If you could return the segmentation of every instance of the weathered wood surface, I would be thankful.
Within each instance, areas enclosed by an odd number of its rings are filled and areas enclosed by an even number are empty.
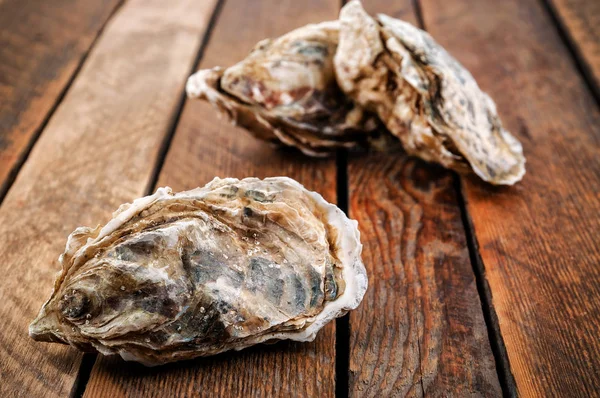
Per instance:
[[[51,113],[72,77],[103,25],[121,0],[90,1],[60,0],[50,2],[43,0],[6,0],[0,2],[0,200],[12,181],[29,148],[46,119]]]
[[[546,0],[562,25],[584,69],[593,85],[592,89],[595,90],[597,98],[600,98],[600,1],[590,0]]]
[[[86,397],[164,396],[167,391],[169,396],[240,397],[301,396],[312,397],[333,397],[335,387],[335,324],[331,323],[320,331],[313,343],[292,343],[284,342],[271,346],[262,345],[239,352],[149,369],[110,358],[99,358],[94,367],[85,393]],[[159,178],[158,186],[169,185],[175,190],[184,190],[204,185],[216,176],[240,178],[250,176],[262,177],[284,175],[297,179],[308,188],[322,193],[327,200],[336,203],[336,173],[334,160],[310,160],[293,151],[277,150],[253,138],[246,132],[219,118],[211,105],[195,100],[186,103],[164,166]],[[242,59],[259,40],[280,35],[305,24],[335,18],[340,2],[316,0],[300,2],[293,0],[238,0],[225,2],[199,67],[228,66]]]
[[[106,221],[118,206],[143,194],[149,181],[160,147],[178,107],[185,80],[193,64],[214,1],[204,1],[201,6],[191,0],[165,3],[161,0],[130,0],[110,22],[63,101],[52,117],[23,167],[0,208],[0,274],[0,317],[3,323],[0,338],[0,391],[4,396],[43,397],[63,397],[72,394],[82,356],[72,348],[54,344],[36,343],[27,336],[28,325],[49,295],[57,270],[57,258],[64,248],[67,235],[78,225],[94,225]]]
[[[349,161],[350,216],[358,220],[364,246],[363,257],[369,273],[369,287],[364,304],[350,315],[350,366],[349,373],[350,395],[359,397],[410,396],[501,396],[501,391],[471,264],[452,173],[398,153],[363,156],[351,155]],[[381,1],[364,1],[365,8],[373,15],[383,13],[406,20],[418,26],[412,1],[387,2]]]
[[[600,113],[549,17],[538,0],[474,1],[423,0],[422,5],[425,24],[430,32],[469,69],[495,100],[506,127],[522,141],[528,162],[525,180],[513,187],[493,189],[472,179],[464,181],[464,189],[499,324],[518,391],[523,396],[592,396],[600,391],[600,248],[598,241],[600,229]]]
[[[350,159],[350,215],[359,221],[364,249],[363,259],[368,268],[370,285],[363,306],[350,314],[350,395],[358,397],[408,396],[501,396],[501,391],[471,264],[451,173],[401,155],[397,158],[376,156]]]
[[[600,113],[546,10],[538,0],[419,1],[427,29],[463,63],[494,98],[505,123],[523,142],[528,160],[526,180],[512,188],[493,188],[468,178],[462,182],[489,289],[518,393],[523,396],[591,396],[600,391],[600,249],[596,236],[600,234]],[[0,335],[0,391],[7,396],[65,396],[73,392],[82,356],[67,347],[34,343],[27,336],[27,326],[49,293],[66,237],[76,225],[102,223],[118,205],[145,193],[164,139],[175,116],[183,86],[217,0],[181,0],[173,2],[129,0],[106,29],[59,107],[51,118],[0,209],[0,273],[0,315],[5,322]],[[500,391],[468,253],[457,197],[450,172],[402,156],[349,156],[350,215],[360,222],[365,247],[363,256],[370,273],[370,288],[363,304],[350,317],[349,393],[353,396],[498,396]],[[64,0],[50,5],[0,0],[0,144],[0,183],[10,180],[10,173],[53,108],[104,21],[119,0],[93,4]],[[150,369],[115,358],[97,358],[85,396],[334,396],[336,376],[344,384],[346,375],[335,375],[335,324],[330,324],[310,344],[284,343]],[[185,107],[158,183],[179,190],[201,186],[215,176],[290,175],[335,203],[336,177],[334,160],[310,160],[292,151],[274,150],[216,117],[213,108],[199,101],[188,101]],[[242,58],[259,39],[284,33],[306,23],[336,18],[339,1],[278,1],[228,0],[221,14],[200,67],[228,65]],[[598,84],[596,3],[579,0],[547,0],[562,22],[579,56]],[[365,0],[365,8],[416,22],[412,1]]]

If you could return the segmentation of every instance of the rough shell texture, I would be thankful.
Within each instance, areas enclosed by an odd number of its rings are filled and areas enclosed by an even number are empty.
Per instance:
[[[376,112],[391,133],[399,137],[408,153],[459,171],[472,170],[484,180],[494,184],[512,184],[520,180],[525,172],[525,160],[520,143],[502,127],[494,102],[478,86],[471,74],[425,32],[405,22],[381,14],[376,21],[364,11],[359,1],[355,0],[343,7],[340,16],[340,35],[338,49],[334,59],[338,82],[341,88],[361,106]]]
[[[340,147],[366,146],[369,139],[381,139],[380,124],[374,115],[366,113],[342,93],[337,85],[334,73],[333,58],[337,47],[339,23],[334,21],[304,26],[274,40],[267,39],[258,43],[246,59],[227,69],[218,67],[210,70],[201,70],[189,78],[186,89],[189,97],[206,99],[225,113],[237,124],[245,128],[258,138],[296,147],[311,156],[325,156]]]
[[[63,269],[55,284],[54,291],[30,327],[30,334],[35,340],[67,343],[84,350],[97,350],[104,354],[119,354],[125,359],[152,365],[214,354],[263,342],[285,339],[310,342],[324,324],[354,308],[360,303],[367,287],[367,277],[360,257],[361,247],[356,221],[349,220],[338,208],[289,178],[278,178],[216,179],[204,187],[175,194],[168,188],[158,189],[156,193],[120,207],[105,226],[94,228],[80,227],[69,236],[65,252],[59,257]]]

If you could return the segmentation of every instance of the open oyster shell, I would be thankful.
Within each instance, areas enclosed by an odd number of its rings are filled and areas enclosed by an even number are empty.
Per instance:
[[[381,139],[382,133],[376,131],[380,124],[374,115],[366,113],[342,93],[336,83],[333,65],[333,58],[337,47],[339,24],[337,20],[304,26],[276,39],[267,39],[258,43],[247,58],[237,64],[226,69],[219,67],[199,71],[189,78],[186,88],[189,97],[206,99],[226,114],[233,121],[261,139],[296,147],[311,156],[325,156],[340,147],[348,148],[367,144],[370,139]]]
[[[459,171],[473,170],[482,179],[494,184],[512,184],[520,180],[525,172],[525,160],[520,143],[502,127],[494,102],[478,86],[471,74],[425,32],[405,22],[383,15],[378,15],[377,20],[369,17],[358,0],[354,0],[344,6],[340,14],[340,38],[334,61],[338,84],[359,106],[376,112],[391,133],[399,137],[405,149],[408,153]]]
[[[93,228],[80,227],[69,236],[65,251],[59,259],[63,269],[55,284],[54,291],[30,327],[30,334],[35,340],[67,343],[84,350],[95,349],[104,354],[119,354],[125,359],[152,365],[214,354],[232,349],[238,350],[258,343],[285,339],[311,341],[321,326],[359,305],[367,287],[367,277],[360,256],[362,247],[356,221],[349,220],[338,208],[289,178],[277,177],[264,179],[215,179],[204,187],[175,194],[168,188],[159,188],[156,193],[120,207],[105,226]]]

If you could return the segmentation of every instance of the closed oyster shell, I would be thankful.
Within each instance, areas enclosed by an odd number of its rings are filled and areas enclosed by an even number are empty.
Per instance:
[[[367,144],[369,139],[381,139],[382,133],[376,131],[380,124],[375,116],[365,112],[342,93],[336,83],[333,65],[333,58],[337,47],[339,28],[338,21],[307,25],[275,39],[267,39],[258,43],[247,58],[237,64],[226,69],[219,67],[199,71],[189,78],[186,88],[189,97],[205,99],[221,110],[235,123],[245,128],[257,138],[296,147],[311,156],[326,156],[337,148],[344,147],[349,148]]]
[[[361,247],[356,221],[349,220],[338,208],[289,178],[278,177],[264,179],[215,179],[204,187],[175,194],[168,188],[160,188],[154,194],[120,207],[104,227],[78,228],[69,236],[66,249],[59,259],[63,269],[55,284],[54,291],[30,327],[30,334],[35,340],[67,343],[84,350],[97,350],[106,355],[119,354],[125,359],[152,365],[214,354],[232,349],[238,350],[258,343],[285,339],[311,341],[321,326],[359,305],[367,287],[366,273],[360,257]]]
[[[488,95],[481,91],[471,74],[427,33],[403,21],[379,14],[376,20],[370,17],[362,7],[359,1],[355,0],[344,6],[340,14],[340,33],[339,44],[334,61],[338,84],[359,106],[376,112],[391,133],[399,137],[405,149],[408,153],[462,172],[471,169],[484,180],[494,184],[513,184],[521,179],[525,172],[525,160],[520,142],[502,127],[494,102]]]

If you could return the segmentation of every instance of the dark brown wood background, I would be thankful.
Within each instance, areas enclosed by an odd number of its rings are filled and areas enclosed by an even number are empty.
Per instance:
[[[363,0],[368,12],[389,14],[426,29],[473,73],[483,89],[495,99],[505,126],[521,140],[528,161],[526,178],[514,187],[495,188],[400,154],[339,154],[328,160],[307,159],[293,150],[272,149],[220,118],[207,103],[185,100],[183,89],[187,76],[196,69],[231,64],[243,58],[258,40],[279,35],[311,22],[336,19],[341,0],[124,0],[82,1],[0,0],[0,273],[0,391],[5,396],[39,397],[64,396],[108,397],[167,396],[243,397],[300,396],[330,397],[447,396],[592,396],[600,394],[600,93],[600,2],[581,0]],[[286,174],[325,196],[359,221],[370,287],[360,308],[324,328],[313,343],[283,343],[149,369],[111,357],[80,353],[68,347],[36,343],[27,338],[27,327],[51,289],[66,236],[77,226],[104,223],[118,206],[166,184],[179,191],[203,185],[214,177],[263,177]]]

